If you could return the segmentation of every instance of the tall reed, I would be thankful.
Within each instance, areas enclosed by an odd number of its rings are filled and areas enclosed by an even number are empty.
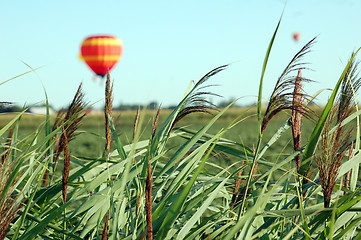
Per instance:
[[[53,161],[54,165],[57,160],[59,156],[62,151],[64,152],[64,162],[63,171],[62,186],[63,202],[66,202],[68,182],[70,167],[69,142],[76,136],[76,131],[79,127],[81,121],[86,114],[84,111],[85,103],[83,99],[84,95],[82,92],[82,84],[80,84],[71,104],[70,105],[64,117],[60,122],[62,122],[62,128],[63,130],[59,142],[58,148],[55,154]]]
[[[300,150],[301,146],[301,124],[302,112],[303,112],[302,108],[304,100],[302,96],[302,82],[301,69],[299,69],[298,72],[294,86],[292,108],[292,113],[291,117],[292,127],[293,143],[294,151],[296,151]],[[296,155],[295,160],[297,169],[297,173],[299,171],[300,167],[300,155]]]
[[[352,113],[355,108],[354,96],[357,92],[361,85],[361,79],[357,75],[357,66],[351,56],[351,65],[343,79],[337,101],[330,114],[326,122],[324,130],[321,136],[321,155],[315,155],[316,164],[317,163],[320,175],[320,183],[322,187],[324,198],[324,208],[330,207],[331,197],[338,175],[340,167],[345,158],[345,156],[348,151],[352,153],[353,144],[350,143],[352,134],[354,132],[354,128],[348,128],[342,124]]]
[[[147,228],[147,232],[148,240],[153,240],[153,228],[152,209],[152,205],[153,207],[152,200],[153,179],[153,174],[151,165],[150,160],[151,155],[148,155],[147,164],[146,182],[145,193],[145,202],[146,214]],[[153,124],[152,135],[151,139],[151,143],[152,145],[155,138],[156,131],[160,114],[161,106],[159,106],[159,108],[156,114]]]
[[[108,71],[107,75],[105,87],[105,105],[104,109],[105,125],[105,143],[104,154],[103,154],[107,161],[109,160],[110,149],[112,140],[112,136],[110,126],[110,122],[112,118],[113,114],[113,84],[110,80],[110,75]],[[109,223],[109,211],[108,209],[104,222],[104,226],[102,234],[102,240],[106,240],[107,239]],[[108,180],[111,181],[111,179]]]
[[[0,239],[5,239],[8,228],[18,212],[21,206],[21,202],[16,201],[19,197],[19,193],[17,193],[15,187],[19,178],[18,176],[13,180],[11,176],[17,164],[16,160],[12,159],[11,154],[13,150],[13,140],[12,136],[14,130],[10,129],[7,139],[6,143],[3,148],[4,148],[2,153],[0,156]]]
[[[299,119],[300,114],[310,118],[312,116],[309,113],[310,110],[302,103],[301,99],[308,96],[302,92],[301,76],[295,77],[291,74],[298,70],[300,75],[300,70],[305,69],[305,63],[300,62],[303,57],[310,52],[310,49],[315,42],[316,37],[310,41],[298,52],[297,52],[278,79],[272,93],[265,112],[263,116],[261,128],[261,133],[265,133],[264,132],[268,124],[273,117],[282,111],[287,110],[292,110],[294,115],[294,120]],[[310,80],[304,78],[302,82],[310,82]],[[297,111],[297,117],[295,116]]]
[[[107,75],[105,87],[105,105],[104,109],[105,123],[105,140],[106,140],[104,152],[104,155],[108,160],[109,156],[110,148],[112,140],[109,117],[110,118],[112,118],[113,114],[113,84],[110,80],[110,75],[108,71]]]
[[[300,79],[292,75],[293,72],[305,69],[305,63],[300,62],[303,57],[309,52],[316,39],[316,36],[306,44],[300,51],[296,53],[277,80],[262,118],[261,119],[260,99],[258,103],[258,113],[259,135],[253,161],[252,161],[246,183],[242,193],[243,196],[247,196],[247,192],[249,191],[250,185],[256,171],[257,162],[261,156],[260,151],[263,135],[268,125],[272,118],[281,112],[287,110],[291,110],[307,117],[311,117],[309,109],[305,105],[294,101],[296,95],[296,99],[305,98],[308,96],[301,91]],[[279,23],[273,36],[268,50],[264,64],[267,64],[268,59],[271,48],[280,23]],[[243,212],[245,206],[246,198],[244,198],[237,218],[239,219]],[[259,90],[260,97],[262,90],[264,72],[262,73]],[[305,82],[311,80],[304,79]],[[266,71],[264,65],[263,71]]]

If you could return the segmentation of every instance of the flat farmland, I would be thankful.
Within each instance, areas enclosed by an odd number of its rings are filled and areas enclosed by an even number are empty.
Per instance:
[[[76,136],[70,143],[70,150],[72,155],[81,158],[96,158],[102,156],[105,142],[104,117],[103,113],[90,113],[85,116],[82,121]],[[208,131],[209,134],[214,134],[223,128],[227,128],[235,119],[239,118],[240,122],[225,133],[224,138],[243,144],[252,149],[257,142],[258,137],[256,108],[231,108],[222,115]],[[124,146],[132,142],[135,116],[136,116],[136,111],[115,111],[113,114],[113,119],[119,138]],[[39,132],[45,132],[45,116],[27,113],[21,117],[20,124],[19,135],[25,142],[30,140],[37,129],[43,129]],[[273,161],[278,159],[292,152],[292,136],[290,128],[267,152],[265,156]],[[200,113],[196,113],[183,118],[176,126],[175,132],[180,128],[192,130],[198,130],[206,124],[213,116],[208,114]],[[141,116],[143,116],[143,123],[140,132],[140,140],[147,140],[151,135],[153,120],[156,112],[151,110],[141,111]],[[263,144],[271,138],[275,132],[285,121],[288,117],[290,113],[282,113],[273,118],[267,127],[263,140]],[[302,138],[304,144],[307,140],[315,124],[304,118],[302,129]],[[0,127],[4,126],[17,115],[16,114],[0,114]],[[184,138],[176,137],[169,142],[170,148],[175,150],[184,142]],[[172,110],[162,110],[160,115],[158,127],[160,126],[169,115]],[[51,116],[51,124],[54,122],[55,116]]]

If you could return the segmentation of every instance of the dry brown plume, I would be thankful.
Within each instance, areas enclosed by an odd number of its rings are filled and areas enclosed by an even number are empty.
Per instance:
[[[350,170],[346,173],[345,178],[344,187],[345,189],[349,189],[350,180],[351,176],[351,171],[353,170]],[[353,146],[353,142],[351,142],[351,144],[349,152],[348,160],[352,159],[354,155]],[[346,195],[346,192],[345,193]]]
[[[112,141],[112,136],[110,126],[110,120],[112,120],[113,114],[113,84],[110,80],[110,75],[108,71],[107,76],[107,78],[105,86],[105,105],[104,109],[105,123],[105,137],[106,141],[104,151],[104,156],[109,160],[110,148]],[[106,214],[104,226],[102,234],[102,240],[103,240],[107,239],[109,220],[109,209]]]
[[[60,113],[60,116],[65,116],[62,118],[58,118],[58,124],[62,125],[65,132],[65,134],[62,133],[60,138],[59,143],[54,156],[53,161],[54,166],[65,146],[65,139],[66,137],[68,144],[77,134],[74,132],[79,128],[80,122],[86,114],[83,110],[84,110],[86,104],[83,99],[84,95],[82,92],[82,84],[80,84],[71,104],[68,108],[66,114]]]
[[[316,38],[314,38],[306,44],[292,59],[285,69],[277,81],[273,91],[270,98],[267,108],[263,117],[261,128],[261,132],[264,132],[270,120],[277,114],[284,110],[294,110],[301,114],[311,118],[311,116],[308,112],[312,111],[302,104],[293,105],[293,100],[295,93],[295,87],[297,91],[297,97],[302,99],[307,98],[307,95],[303,93],[302,88],[300,82],[296,79],[301,79],[291,75],[294,71],[298,70],[305,69],[305,63],[300,63],[300,61],[304,55],[310,52],[310,48],[314,43]],[[308,82],[311,80],[303,78],[303,82]],[[297,86],[295,85],[300,84]]]
[[[321,137],[320,155],[315,155],[315,159],[318,166],[319,172],[320,185],[321,185],[324,197],[324,207],[329,207],[331,201],[331,197],[337,178],[340,167],[348,150],[352,156],[353,146],[350,142],[350,138],[353,132],[354,128],[349,128],[340,124],[351,115],[354,110],[355,102],[353,101],[353,97],[357,92],[361,84],[361,78],[358,77],[357,66],[354,62],[351,62],[349,69],[342,82],[341,88],[335,105],[331,111],[330,115],[326,121],[325,127]],[[331,132],[331,128],[335,128],[335,130]]]
[[[148,235],[148,239],[151,240],[153,239],[153,235],[152,216],[152,191],[153,179],[151,165],[149,160],[148,158],[147,165],[147,169],[146,188],[145,194],[146,200],[146,205],[145,203],[146,209],[147,229]]]
[[[324,197],[324,207],[328,208],[331,200],[331,195],[336,182],[339,169],[344,159],[345,154],[348,150],[347,145],[352,132],[339,124],[335,131],[329,133],[332,127],[332,118],[336,117],[335,110],[327,121],[325,127],[325,129],[321,137],[321,153],[319,156],[315,155],[315,159],[318,166],[319,172],[320,185],[321,185]]]
[[[231,208],[231,211],[234,207],[236,203],[237,198],[239,193],[239,191],[242,181],[242,179],[240,178],[243,172],[243,168],[237,172],[236,176],[238,177],[235,181],[235,186],[232,197],[231,204],[230,210]],[[244,165],[244,161],[242,164]]]
[[[104,155],[108,158],[109,158],[110,146],[111,146],[112,138],[110,126],[110,122],[109,118],[113,118],[113,84],[110,80],[110,75],[108,71],[107,76],[107,78],[105,88],[105,107],[104,111],[105,119],[105,134],[106,142],[104,151]]]
[[[70,162],[69,143],[76,135],[75,131],[78,129],[80,122],[85,115],[84,111],[85,104],[83,100],[84,95],[83,95],[81,87],[82,85],[81,83],[78,89],[71,104],[68,109],[63,119],[59,118],[58,119],[56,124],[62,124],[62,133],[60,137],[58,147],[54,158],[53,165],[59,157],[61,152],[63,152],[64,159],[64,163],[62,183],[62,191],[63,203],[65,203],[67,199],[67,191],[68,183],[70,168]],[[65,114],[60,114],[61,117]]]
[[[299,69],[296,79],[294,87],[294,92],[292,106],[293,104],[291,120],[292,124],[292,129],[293,141],[294,151],[298,151],[301,147],[301,120],[303,111],[302,109],[303,103],[302,92],[302,82],[301,69]],[[300,165],[300,155],[295,156],[295,160],[297,168],[297,172],[299,171]]]
[[[107,239],[107,235],[109,222],[109,211],[108,209],[105,219],[105,223],[104,228],[102,234],[102,240],[106,240]]]
[[[228,65],[223,65],[212,70],[205,75],[195,84],[194,89],[198,89],[188,96],[187,97],[185,102],[181,109],[178,113],[171,127],[170,132],[171,132],[177,123],[186,116],[193,113],[204,113],[211,114],[213,110],[218,110],[218,107],[214,104],[206,99],[206,97],[211,96],[215,96],[219,97],[219,95],[213,93],[208,91],[199,91],[201,90],[211,86],[212,85],[208,85],[199,87],[210,78],[220,72],[224,70]]]
[[[64,142],[64,150],[63,148],[64,162],[63,172],[62,183],[62,193],[63,203],[66,203],[67,195],[68,182],[70,169],[70,157],[68,145],[68,140],[64,129],[63,128]]]
[[[139,123],[140,113],[140,105],[138,105],[138,106],[134,122],[133,135],[133,140],[134,140],[136,135]]]

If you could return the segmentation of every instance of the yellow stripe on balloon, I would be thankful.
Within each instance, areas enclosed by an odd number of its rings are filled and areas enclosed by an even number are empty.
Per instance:
[[[119,55],[110,55],[96,56],[92,55],[90,56],[83,56],[83,59],[86,61],[118,61],[120,57]]]
[[[89,38],[91,39],[86,39],[82,44],[83,46],[92,45],[106,45],[121,46],[122,44],[120,40],[115,38]]]

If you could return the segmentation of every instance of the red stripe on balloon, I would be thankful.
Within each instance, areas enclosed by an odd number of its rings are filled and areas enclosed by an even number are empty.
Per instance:
[[[81,54],[84,60],[91,69],[97,74],[103,76],[114,67],[118,60],[121,56],[122,52],[122,45],[119,39],[111,36],[94,36],[88,38],[83,41],[81,48]]]

